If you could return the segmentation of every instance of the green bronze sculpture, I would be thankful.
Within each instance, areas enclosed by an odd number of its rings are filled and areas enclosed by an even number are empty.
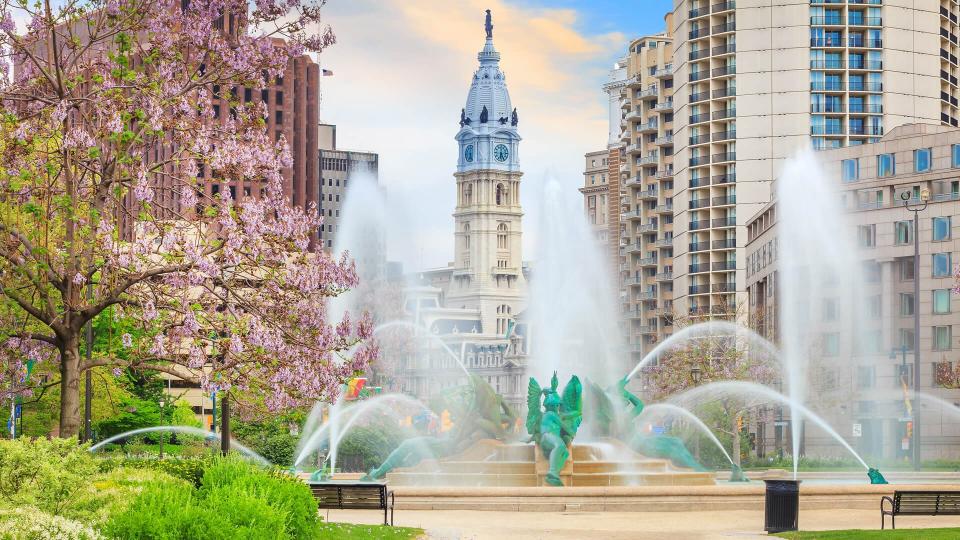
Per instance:
[[[871,484],[888,484],[888,482],[880,472],[877,468],[868,468],[868,475]]]
[[[688,468],[698,471],[707,471],[705,467],[696,460],[679,438],[663,435],[650,435],[636,431],[634,420],[643,412],[644,404],[641,399],[626,389],[628,379],[624,378],[608,389],[604,389],[590,380],[587,384],[589,404],[593,410],[591,419],[597,424],[597,431],[602,435],[617,438],[624,441],[635,451],[646,456],[667,459],[676,466]]]
[[[582,420],[582,389],[579,377],[573,376],[564,388],[562,397],[557,391],[558,381],[556,372],[551,379],[551,386],[547,389],[542,389],[537,381],[531,377],[528,384],[528,410],[526,422],[526,429],[549,463],[549,471],[545,478],[546,483],[555,486],[563,486],[559,473],[569,457],[568,447],[574,438]]]
[[[361,480],[374,481],[384,478],[387,473],[398,467],[411,467],[426,459],[436,459],[462,452],[478,440],[485,438],[505,439],[516,418],[516,414],[485,380],[473,374],[466,385],[454,388],[440,394],[430,401],[432,410],[438,414],[445,410],[450,412],[454,425],[450,430],[437,436],[424,436],[407,439],[391,452],[381,465],[370,470]]]

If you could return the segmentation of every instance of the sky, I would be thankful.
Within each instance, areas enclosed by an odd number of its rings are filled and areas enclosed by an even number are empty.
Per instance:
[[[548,177],[558,180],[568,197],[581,197],[576,190],[582,183],[583,153],[605,148],[607,128],[605,96],[601,88],[615,59],[622,57],[630,38],[660,31],[673,0],[329,0],[324,16],[337,35],[337,43],[318,56],[321,65],[335,74],[321,79],[321,122],[337,124],[338,148],[378,152],[381,183],[386,189],[389,211],[388,258],[403,262],[406,271],[444,266],[452,259],[453,238],[454,180],[458,149],[454,137],[484,37],[484,9],[492,9],[495,42],[512,99],[520,117],[521,203],[524,209],[524,260],[536,260],[538,204]]]

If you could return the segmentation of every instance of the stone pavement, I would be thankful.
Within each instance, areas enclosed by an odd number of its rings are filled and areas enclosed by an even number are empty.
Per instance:
[[[763,528],[763,508],[756,510],[681,512],[514,512],[447,510],[396,510],[395,525],[424,528],[429,539],[446,540],[494,540],[577,539],[598,538],[611,540],[642,539],[660,540],[766,538]],[[800,510],[800,523],[801,530],[862,529],[879,529],[880,517],[878,508],[873,510],[838,509],[834,510]],[[898,528],[960,527],[960,516],[924,517],[900,516],[897,521]],[[333,510],[321,512],[325,520],[358,523],[378,524],[382,514],[374,511]]]

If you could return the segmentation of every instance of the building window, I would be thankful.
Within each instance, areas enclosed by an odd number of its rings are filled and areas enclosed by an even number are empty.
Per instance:
[[[276,91],[275,94],[275,100],[277,105],[283,105],[284,98],[283,95],[283,91]]]
[[[937,350],[939,351],[951,349],[951,333],[952,326],[935,326],[933,329],[933,350]]]
[[[858,226],[858,243],[860,247],[875,247],[876,243],[876,225],[865,225],[863,226]]]
[[[914,315],[915,306],[914,297],[912,293],[902,293],[899,295],[900,299],[900,316],[910,316]]]
[[[933,232],[932,230],[933,241],[940,241],[949,240],[951,236],[951,219],[948,215],[947,217],[935,217],[932,219],[933,225]]]
[[[904,348],[904,347],[908,350],[913,350],[914,346],[914,335],[913,330],[909,329],[899,329],[899,344],[898,342],[899,348]]]
[[[499,205],[503,204],[503,200],[505,196],[505,192],[504,188],[502,184],[498,184],[496,188],[496,205]]]
[[[932,291],[933,299],[933,314],[945,314],[950,313],[951,309],[951,289],[936,289]]]
[[[464,234],[464,245],[465,249],[469,250],[471,241],[470,236],[470,227],[469,223],[465,223],[463,228]]]
[[[926,172],[932,169],[932,150],[928,147],[923,149],[918,149],[914,151],[914,158],[915,172]]]
[[[898,245],[903,245],[912,243],[912,221],[897,221],[895,224],[895,243]]]
[[[827,333],[823,335],[823,356],[837,356],[839,353],[839,333]]]
[[[915,269],[914,260],[912,256],[907,258],[903,258],[899,260],[900,280],[903,281],[912,281],[915,276]]]
[[[278,109],[275,113],[275,123],[280,126],[283,122],[283,111]]]
[[[895,156],[892,152],[887,154],[881,154],[877,156],[877,177],[884,177],[893,176],[895,173]]]
[[[950,277],[951,273],[951,253],[936,253],[932,255],[932,266],[933,264],[932,273],[933,277]]]
[[[823,321],[835,321],[837,318],[837,303],[836,299],[823,299]]]
[[[859,389],[869,389],[875,386],[875,366],[858,366],[857,371],[857,384]]]
[[[873,319],[877,319],[881,318],[882,314],[882,297],[879,295],[873,295],[868,300],[868,311],[869,317]]]
[[[842,178],[844,182],[853,182],[859,180],[859,168],[858,159],[846,159],[842,161]]]
[[[507,249],[507,238],[508,228],[505,222],[498,225],[498,229],[497,240],[499,249]]]
[[[954,168],[960,168],[960,144],[953,144],[951,147],[951,166]]]

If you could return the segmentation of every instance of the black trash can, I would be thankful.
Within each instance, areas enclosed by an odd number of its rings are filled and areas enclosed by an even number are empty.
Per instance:
[[[769,533],[777,533],[787,531],[794,531],[798,529],[799,491],[800,480],[764,480],[766,485],[765,498],[765,531]]]

